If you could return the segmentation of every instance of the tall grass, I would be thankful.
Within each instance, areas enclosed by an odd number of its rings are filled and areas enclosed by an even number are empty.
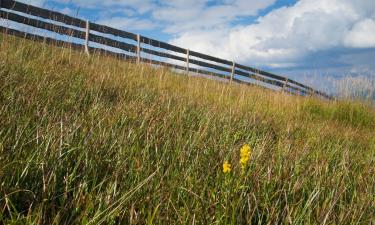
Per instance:
[[[0,221],[6,224],[247,224],[369,224],[375,222],[375,170],[375,111],[365,103],[349,101],[328,102],[312,98],[303,98],[241,85],[231,85],[212,80],[174,74],[165,69],[133,64],[107,57],[94,55],[89,58],[83,54],[66,49],[61,49],[4,36],[1,40],[0,50]],[[239,161],[239,150],[245,143],[251,146],[251,156],[246,170],[242,170]],[[221,167],[225,160],[233,166],[231,172],[224,174]]]
[[[375,102],[375,78],[371,78],[364,76],[347,76],[343,78],[338,80],[334,83],[337,90],[339,96],[343,98],[350,99],[360,99],[369,100]]]
[[[339,75],[313,73],[315,74],[305,74],[298,78],[304,83],[314,87],[319,87],[319,89],[325,92],[342,100],[342,99],[358,101],[365,101],[370,104],[375,105],[375,73],[368,73],[354,75],[352,74],[346,74],[338,76]]]

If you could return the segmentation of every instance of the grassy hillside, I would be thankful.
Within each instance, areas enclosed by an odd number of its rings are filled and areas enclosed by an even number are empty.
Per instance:
[[[19,224],[244,224],[248,223],[259,224],[368,224],[375,222],[375,110],[365,103],[344,101],[331,102],[293,96],[242,85],[231,85],[212,80],[173,74],[165,69],[156,69],[146,65],[138,66],[111,58],[95,56],[88,58],[82,53],[47,46],[5,36],[0,39],[0,222]],[[245,157],[243,169],[240,163],[240,147],[250,145],[250,154]],[[232,170],[224,174],[222,165],[227,160]]]

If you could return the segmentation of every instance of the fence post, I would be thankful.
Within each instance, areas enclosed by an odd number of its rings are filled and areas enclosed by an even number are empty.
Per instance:
[[[234,76],[235,72],[235,68],[236,66],[234,60],[232,63],[232,68],[230,80],[230,83],[232,83]]]
[[[140,36],[141,35],[137,34],[137,47],[136,51],[137,57],[137,64],[141,63],[140,62],[140,50],[141,52],[140,47],[140,43],[141,45],[140,40]]]
[[[288,83],[288,79],[287,77],[283,86],[282,90],[284,93],[286,88],[287,88]]]
[[[186,59],[186,72],[189,73],[189,64],[190,52],[188,48],[186,51],[187,58]]]
[[[90,24],[89,20],[86,20],[86,28],[85,43],[85,53],[88,55],[90,55],[89,48],[89,42],[90,28]]]

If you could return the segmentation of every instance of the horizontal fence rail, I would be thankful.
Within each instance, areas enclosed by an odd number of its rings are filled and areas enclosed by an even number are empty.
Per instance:
[[[216,77],[233,82],[251,85],[256,85],[275,90],[281,90],[293,94],[305,96],[312,95],[328,99],[333,99],[329,95],[298,82],[278,75],[223,59],[186,49],[164,42],[125,31],[94,23],[73,17],[57,12],[26,4],[11,0],[0,0],[0,18],[30,27],[43,30],[63,36],[66,40],[60,40],[42,35],[36,34],[32,34],[27,32],[0,26],[0,32],[6,34],[54,45],[84,51],[88,54],[95,53],[103,54],[138,63],[142,62],[171,68],[176,70]],[[70,38],[81,40],[81,43],[74,43]],[[121,53],[108,49],[110,48],[115,49]],[[119,41],[120,38],[127,41]]]

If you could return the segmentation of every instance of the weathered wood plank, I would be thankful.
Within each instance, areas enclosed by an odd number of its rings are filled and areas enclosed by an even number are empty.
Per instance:
[[[30,5],[11,0],[2,0],[2,7],[8,9],[20,12],[39,17],[46,19],[52,20],[81,28],[86,28],[86,21],[81,19],[76,18],[71,16],[54,11],[45,9]],[[90,23],[90,30],[121,37],[131,39],[136,41],[136,35],[132,33],[120,30],[103,25],[101,25],[94,23]]]
[[[84,40],[86,39],[86,32],[81,31],[55,24],[30,18],[24,16],[9,12],[1,11],[0,9],[0,17],[5,18],[12,21],[34,27],[54,32],[58,34],[65,35],[77,38]],[[122,42],[121,42],[108,38],[93,34],[89,34],[88,40],[96,43],[101,44],[131,52],[135,52],[136,46]]]
[[[111,47],[120,49],[126,51],[134,53],[136,53],[137,46],[129,44],[124,42],[120,42],[106,37],[104,37],[90,33],[89,40],[96,43],[105,45]]]
[[[161,57],[166,58],[182,61],[183,61],[187,60],[183,57],[178,56],[164,52],[161,52],[153,50],[146,48],[141,48],[141,51],[145,53]]]
[[[239,64],[238,63],[238,68],[254,73],[257,73],[263,76],[267,77],[281,81],[285,82],[287,79],[289,84],[290,83],[305,89],[307,89],[307,91],[315,91],[314,89],[306,85],[300,83],[291,79],[284,77],[271,73],[261,70],[246,66]]]
[[[104,25],[100,25],[95,23],[90,23],[90,30],[96,31],[104,34],[108,34],[119,37],[132,40],[137,41],[137,35],[126,31],[124,31],[110,27]]]
[[[85,46],[81,44],[78,44],[64,41],[46,37],[38,35],[20,31],[13,29],[0,26],[0,32],[3,33],[14,36],[38,42],[42,42],[51,45],[59,47],[70,48],[81,51],[85,51]],[[130,60],[135,61],[135,58],[136,57],[121,53],[117,53],[103,49],[99,48],[89,47],[90,52],[106,55],[111,56],[122,59]]]
[[[193,51],[190,51],[190,56],[192,56],[203,59],[219,63],[224,64],[230,66],[232,66],[232,62],[227,60],[222,59],[208,55],[201,53]]]
[[[276,80],[275,80],[260,76],[257,74],[251,73],[247,73],[243,71],[239,70],[235,70],[235,75],[238,75],[242,76],[255,80],[268,84],[278,87],[282,88],[285,84],[286,83]],[[306,92],[305,90],[298,87],[290,86],[292,85],[288,85],[286,86],[294,90],[302,92]],[[237,67],[237,64],[236,65]]]
[[[141,48],[141,51],[146,53],[161,57],[168,58],[181,61],[186,62],[186,58],[178,56],[164,52],[161,52],[145,48]],[[202,61],[197,60],[193,59],[189,59],[189,64],[192,64],[213,69],[225,72],[230,72],[230,68],[228,68],[213,64]]]
[[[85,32],[80,31],[75,29],[53,24],[35,19],[30,18],[10,12],[8,12],[0,10],[0,17],[3,18],[19,23],[38,28],[54,32],[62,35],[66,35],[74,37],[81,39],[85,39]]]
[[[141,36],[140,39],[142,43],[153,46],[154,47],[161,48],[172,51],[185,54],[187,50],[183,48],[169,44],[169,43],[164,42],[153,39],[147,37]]]
[[[14,36],[34,41],[41,42],[52,45],[62,47],[66,47],[75,49],[80,50],[84,50],[84,45],[68,42],[47,37],[34,34],[32,34],[24,32],[9,28],[7,28],[0,26],[0,32],[3,33]]]
[[[142,58],[141,61],[148,63],[169,67],[175,69],[181,70],[182,71],[186,71],[187,69],[187,67],[173,64],[151,59],[146,58]],[[199,74],[205,75],[209,75],[226,79],[229,79],[229,76],[215,72],[213,72],[201,69],[193,68],[189,68],[189,71],[192,72]]]
[[[267,84],[270,84],[277,87],[282,87],[283,85],[283,83],[279,81],[270,79],[264,77],[258,76],[260,75],[253,74],[247,73],[249,74],[243,73],[241,70],[240,74],[241,73],[240,75],[251,79],[255,81],[259,81]],[[236,73],[237,75],[237,72]]]
[[[199,66],[206,67],[220,71],[227,72],[231,72],[231,68],[229,68],[213,64],[198,60],[195,59],[191,59],[189,60],[190,64],[194,64]]]
[[[307,89],[303,92],[307,93],[311,92],[322,96],[328,98],[330,98],[331,97],[327,95],[308,86],[301,83],[288,78],[284,77],[274,74],[261,70],[246,66],[239,64],[238,63],[238,68],[251,72],[260,74],[260,75],[285,82],[287,79],[289,84],[290,83],[305,89]]]
[[[237,64],[237,67],[243,70],[248,71],[250,72],[259,74],[267,77],[282,81],[285,81],[287,78],[270,73],[254,68],[248,66],[240,65],[242,64]]]
[[[58,12],[49,10],[34,6],[11,0],[2,0],[2,8],[4,8],[24,13],[35,16],[60,22],[70,25],[82,28],[85,28],[86,22],[83,20],[66,15]]]

